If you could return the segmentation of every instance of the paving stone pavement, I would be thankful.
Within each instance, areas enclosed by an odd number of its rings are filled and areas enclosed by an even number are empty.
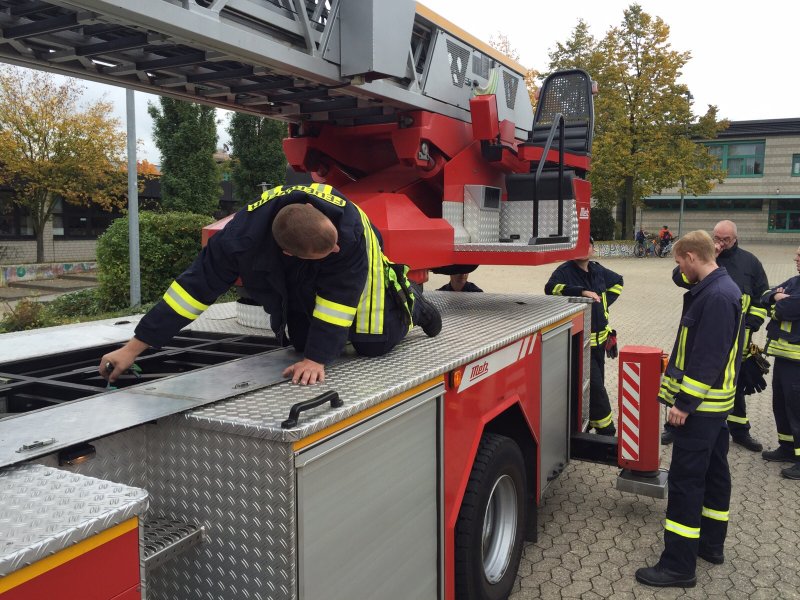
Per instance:
[[[633,577],[637,567],[654,565],[663,549],[663,524],[667,501],[618,492],[615,488],[617,468],[573,460],[545,493],[539,511],[539,540],[526,545],[511,600],[579,598],[649,599],[698,598],[721,599],[800,599],[800,482],[783,479],[779,473],[782,463],[767,463],[757,454],[731,443],[729,456],[733,485],[725,564],[715,566],[698,559],[696,589],[656,589],[638,584]],[[681,307],[682,291],[671,282],[671,271],[675,264],[671,258],[606,258],[599,261],[625,277],[622,297],[611,307],[611,323],[618,331],[620,345],[633,344],[654,346],[671,351]],[[541,292],[555,265],[535,267],[481,266],[469,279],[488,292]],[[746,246],[762,260],[771,285],[776,285],[798,273],[792,260],[796,249],[793,245]],[[771,384],[763,393],[748,397],[748,411],[753,433],[768,449],[777,446],[776,430],[771,410]],[[614,407],[617,396],[617,361],[606,361],[607,388]],[[434,275],[426,287],[431,290],[444,284],[448,278]],[[662,467],[669,467],[671,446],[662,448]],[[763,331],[754,336],[757,343],[764,345]]]

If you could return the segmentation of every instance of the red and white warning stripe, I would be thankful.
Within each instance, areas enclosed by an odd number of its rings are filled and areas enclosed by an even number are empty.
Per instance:
[[[634,362],[624,362],[622,370],[622,386],[621,429],[619,437],[621,457],[630,460],[639,460],[640,452],[640,415],[641,399],[640,376],[641,364]]]
[[[458,388],[458,393],[464,390],[532,354],[535,348],[537,335],[532,334],[486,356],[480,358],[465,366],[462,380]]]

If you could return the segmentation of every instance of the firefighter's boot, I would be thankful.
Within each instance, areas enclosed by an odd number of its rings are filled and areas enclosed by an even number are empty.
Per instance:
[[[442,328],[442,320],[439,311],[431,302],[424,298],[421,287],[417,284],[411,281],[411,290],[414,294],[413,317],[413,323],[420,326],[428,337],[434,337],[438,335]]]

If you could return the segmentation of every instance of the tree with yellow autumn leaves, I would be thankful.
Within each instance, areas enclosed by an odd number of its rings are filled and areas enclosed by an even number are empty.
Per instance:
[[[0,72],[0,181],[14,191],[13,202],[28,209],[37,241],[37,263],[44,260],[43,232],[58,199],[77,205],[96,204],[107,210],[126,203],[126,134],[117,118],[112,117],[112,103],[102,101],[80,104],[85,88],[74,79],[62,79],[46,73],[13,67],[1,67]]]

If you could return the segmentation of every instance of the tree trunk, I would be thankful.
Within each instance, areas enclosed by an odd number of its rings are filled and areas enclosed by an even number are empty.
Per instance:
[[[624,192],[625,218],[623,225],[622,238],[626,240],[630,238],[633,231],[635,216],[634,191],[634,182],[633,177],[626,177],[625,180]]]
[[[44,227],[38,227],[35,229],[36,241],[36,263],[44,263],[44,242],[43,237],[44,231]]]

